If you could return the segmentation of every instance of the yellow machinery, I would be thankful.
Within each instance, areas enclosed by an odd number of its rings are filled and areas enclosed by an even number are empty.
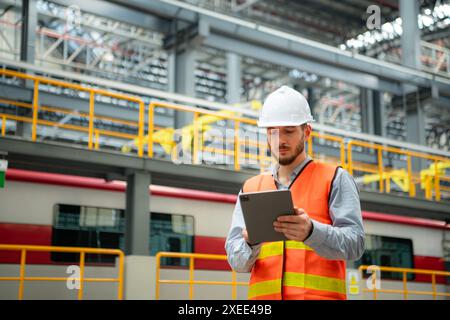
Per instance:
[[[411,188],[415,189],[415,184],[409,180],[410,178],[406,169],[396,169],[398,170],[386,171],[381,174],[377,173],[364,175],[362,178],[362,183],[365,184],[382,181],[386,181],[386,192],[390,192],[390,180],[394,183],[404,192],[409,192]],[[446,169],[450,169],[450,162],[436,162],[438,163],[433,163],[426,169],[420,170],[420,188],[425,190],[425,195],[426,199],[432,199],[432,190],[435,183],[440,183],[435,181],[436,176],[438,177],[445,177],[446,173]],[[412,191],[415,195],[415,190]],[[411,177],[412,181],[413,177]]]

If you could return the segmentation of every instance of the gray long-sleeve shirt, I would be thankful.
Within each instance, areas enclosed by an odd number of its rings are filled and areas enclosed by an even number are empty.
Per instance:
[[[313,233],[303,242],[313,249],[318,255],[331,260],[356,260],[360,258],[364,252],[365,240],[365,234],[363,226],[359,195],[359,191],[353,178],[348,172],[341,168],[338,168],[332,187],[331,193],[329,199],[329,213],[332,221],[332,225],[327,225],[311,219],[313,224]],[[241,205],[238,197],[233,214],[231,226],[226,241],[225,247],[227,254],[229,264],[236,272],[250,272],[260,251],[261,245],[249,246],[242,235],[242,231],[245,227]],[[288,186],[283,185],[278,178],[278,171],[279,165],[272,166],[272,174],[276,183],[278,190],[288,189]],[[308,155],[305,160],[293,170],[290,179],[291,183],[300,171],[311,159]]]

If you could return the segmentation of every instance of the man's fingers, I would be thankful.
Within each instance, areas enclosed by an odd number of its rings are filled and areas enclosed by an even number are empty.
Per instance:
[[[283,223],[275,221],[273,224],[274,227],[286,229],[291,230],[297,230],[299,227],[298,223]]]
[[[295,207],[294,206],[295,214],[298,215],[306,214],[306,212],[303,208],[299,208]]]
[[[300,241],[300,233],[295,231],[284,228],[280,228],[274,227],[275,231],[282,233],[283,233],[286,238],[290,240]]]
[[[287,227],[274,227],[274,230],[278,232],[281,232],[285,234],[289,234],[298,236],[301,233],[298,230],[298,229]]]
[[[290,234],[288,234],[284,233],[285,237],[290,240],[293,240],[298,241],[298,238],[297,237]]]
[[[242,235],[247,242],[248,240],[248,234],[246,229],[243,229],[242,231]]]
[[[283,216],[279,216],[277,219],[278,222],[285,222],[298,223],[302,221],[302,218],[298,215],[285,215]]]
[[[300,234],[298,233],[287,230],[288,231],[283,232],[284,236],[290,240],[296,240],[298,241]]]

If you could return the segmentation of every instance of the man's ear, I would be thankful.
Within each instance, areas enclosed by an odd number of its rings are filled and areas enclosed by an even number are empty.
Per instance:
[[[304,130],[305,140],[309,140],[308,139],[312,131],[312,127],[308,124],[306,124],[303,129]]]

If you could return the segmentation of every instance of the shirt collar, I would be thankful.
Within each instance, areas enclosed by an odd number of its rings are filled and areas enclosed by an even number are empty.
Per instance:
[[[303,162],[302,162],[296,167],[294,169],[291,174],[290,181],[291,183],[293,180],[299,173],[303,168],[312,158],[308,155],[306,155],[306,157]],[[280,166],[279,163],[274,163],[271,167],[272,176],[276,182],[277,183],[281,185],[282,184],[279,180],[278,175],[278,171]]]

